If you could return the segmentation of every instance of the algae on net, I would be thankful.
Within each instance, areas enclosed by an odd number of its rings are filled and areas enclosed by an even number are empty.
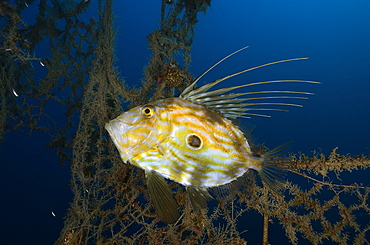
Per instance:
[[[164,225],[157,218],[148,200],[143,172],[135,167],[122,163],[104,128],[105,123],[129,107],[177,94],[193,80],[189,68],[191,60],[190,55],[198,13],[205,12],[211,1],[162,1],[160,29],[148,34],[149,46],[152,52],[141,86],[133,89],[126,85],[124,79],[120,77],[114,64],[115,59],[112,2],[100,0],[98,8],[100,18],[87,20],[81,17],[91,4],[87,1],[76,2],[67,8],[57,7],[58,1],[40,1],[36,23],[28,26],[22,19],[21,13],[31,1],[21,1],[16,4],[1,3],[2,28],[1,55],[2,70],[0,96],[2,105],[0,109],[0,135],[12,130],[28,129],[32,132],[40,129],[51,135],[52,139],[48,145],[55,149],[62,163],[71,168],[71,185],[74,196],[57,244],[202,244],[244,244],[252,239],[252,233],[244,225],[252,217],[261,216],[258,230],[263,230],[263,243],[274,243],[274,235],[269,236],[267,228],[280,230],[292,244],[306,241],[315,244],[331,241],[338,244],[363,244],[368,240],[369,188],[359,183],[340,184],[342,175],[352,171],[361,172],[368,171],[369,161],[367,156],[340,155],[335,150],[328,156],[317,154],[311,157],[303,155],[291,156],[294,161],[285,184],[285,197],[276,196],[265,188],[251,175],[244,190],[237,192],[235,198],[228,200],[221,199],[212,203],[213,207],[199,215],[192,213],[184,188],[172,182],[171,187],[184,215],[175,225]],[[65,123],[55,122],[48,125],[44,120],[51,120],[44,107],[51,102],[58,102],[65,107]],[[33,56],[34,49],[43,39],[47,39],[51,56],[40,59]],[[49,72],[41,79],[34,77],[35,68],[30,61],[43,63]],[[21,102],[15,100],[12,90],[23,95]],[[299,177],[308,181],[303,185],[295,183]],[[256,146],[256,152],[263,152],[263,148]],[[77,132],[75,117],[79,115]]]

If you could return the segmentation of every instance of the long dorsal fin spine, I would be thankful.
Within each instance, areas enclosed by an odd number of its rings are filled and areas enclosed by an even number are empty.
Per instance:
[[[250,46],[246,46],[226,56],[217,62],[204,72],[194,80],[192,84],[191,84],[181,93],[179,97],[182,98],[189,92],[193,90],[196,84],[202,77],[219,64],[230,57],[237,53],[238,53],[243,50],[249,47]]]
[[[218,89],[207,92],[206,91],[210,88],[214,86],[212,82],[199,88],[200,89],[204,87],[204,89],[200,90],[197,92],[192,94],[185,98],[183,99],[187,99],[191,101],[204,97],[210,97],[220,95],[229,91],[245,87],[264,84],[281,83],[312,83],[317,84],[318,82],[311,81],[297,80],[276,80],[272,81],[268,81],[258,82],[246,84]],[[298,93],[313,94],[311,93],[306,92],[286,91],[277,91],[275,92],[283,93]],[[261,92],[268,93],[273,92],[275,91],[256,91],[258,92],[253,92],[243,93],[240,95],[245,95],[255,93],[263,93]],[[206,86],[209,85],[211,86]]]
[[[261,97],[241,98],[233,98],[239,96],[239,95],[232,96],[235,94],[227,94],[231,96],[227,97],[223,95],[219,96],[209,97],[205,99],[199,99],[192,101],[195,103],[205,105],[209,105],[218,104],[216,105],[225,104],[239,103],[241,102],[251,100],[280,99],[308,99],[307,97],[303,97],[285,96],[275,96]],[[308,94],[312,96],[312,93]]]
[[[211,105],[207,107],[216,108],[223,108],[221,109],[230,108],[240,108],[248,106],[253,106],[266,105],[271,105],[286,106],[303,107],[303,106],[299,104],[285,103],[271,103],[265,102],[267,103],[252,103],[244,104],[240,103],[236,104],[229,103],[231,104],[218,104],[211,106],[213,105]],[[254,107],[250,108],[252,109]]]
[[[197,82],[206,74],[216,66],[233,55],[247,48],[248,47],[244,47],[228,55],[216,63],[204,72],[197,78],[180,94],[179,98],[192,102],[196,104],[206,106],[220,113],[226,117],[233,118],[255,116],[269,117],[268,115],[248,113],[251,111],[288,111],[283,109],[269,108],[258,108],[265,105],[282,106],[289,106],[302,107],[302,105],[290,103],[267,102],[245,103],[240,103],[249,100],[276,99],[280,98],[287,99],[307,99],[306,95],[313,95],[313,93],[300,91],[270,90],[272,91],[255,91],[240,93],[227,93],[233,90],[253,86],[280,83],[298,83],[319,84],[319,82],[303,80],[275,80],[255,82],[235,86],[223,87],[224,88],[209,90],[218,84],[230,78],[247,72],[253,70],[267,66],[291,61],[304,60],[309,58],[295,58],[276,61],[264,64],[243,70],[221,78],[197,88],[195,88]],[[281,94],[276,96],[272,94]],[[260,93],[263,96],[259,96]],[[290,96],[295,94],[296,96]]]
[[[220,63],[224,60],[237,52],[242,51],[240,50],[239,50],[231,54],[220,61],[213,66],[200,76],[189,86],[181,93],[180,98],[186,99],[194,94],[201,92],[201,91],[205,91],[223,81],[233,77],[247,72],[253,70],[267,66],[276,64],[281,63],[289,62],[290,61],[303,60],[308,59],[307,57],[303,58],[296,58],[277,61],[264,64],[257,66],[238,72],[232,74],[219,79],[211,83],[204,85],[197,89],[194,89],[195,84],[199,81],[200,78],[212,68]]]

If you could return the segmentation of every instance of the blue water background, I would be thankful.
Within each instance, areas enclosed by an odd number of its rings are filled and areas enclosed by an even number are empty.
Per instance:
[[[253,118],[248,121],[257,126],[252,137],[259,143],[264,143],[269,147],[274,147],[288,141],[294,141],[293,152],[301,152],[309,154],[313,151],[321,151],[327,154],[338,145],[338,153],[355,155],[362,154],[370,154],[369,126],[370,118],[370,2],[365,0],[353,1],[296,1],[292,0],[274,1],[270,0],[260,1],[215,1],[206,14],[200,14],[193,45],[191,71],[196,77],[224,56],[240,48],[249,45],[248,49],[232,57],[218,66],[203,78],[201,82],[209,82],[221,77],[250,67],[277,60],[300,57],[309,57],[308,60],[286,63],[260,69],[237,77],[227,82],[227,85],[258,81],[282,79],[297,79],[319,81],[321,85],[295,85],[289,88],[316,93],[308,101],[302,101],[304,108],[289,108],[290,112],[271,112],[271,118]],[[2,196],[0,204],[0,244],[52,244],[57,238],[62,227],[69,203],[73,197],[69,187],[70,175],[69,166],[60,166],[54,151],[44,147],[51,138],[40,132],[35,132],[30,136],[25,132],[10,132],[5,135],[5,140],[0,146],[0,184]],[[128,84],[138,84],[143,74],[143,68],[148,62],[150,51],[147,46],[146,36],[152,31],[158,28],[161,0],[148,1],[138,0],[136,1],[116,1],[115,7],[117,34],[117,67]],[[356,172],[346,180],[350,183],[356,181],[365,185],[370,185],[368,178]],[[55,120],[63,120],[63,112],[54,104],[47,108]],[[31,22],[37,7],[35,2],[25,13]],[[35,55],[42,58],[48,54],[39,47]],[[45,72],[44,67],[39,66],[40,78]],[[279,244],[271,240],[270,244]]]

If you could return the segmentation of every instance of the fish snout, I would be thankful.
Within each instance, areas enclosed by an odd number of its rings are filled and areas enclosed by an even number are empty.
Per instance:
[[[125,123],[120,120],[115,119],[105,124],[105,127],[109,134],[111,138],[119,150],[121,151],[120,149],[128,144],[128,138],[126,134],[130,127],[131,126]]]

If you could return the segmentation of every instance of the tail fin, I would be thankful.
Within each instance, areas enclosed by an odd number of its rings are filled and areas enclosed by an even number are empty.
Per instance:
[[[268,185],[273,191],[279,194],[280,193],[281,185],[280,183],[283,181],[290,162],[289,158],[276,158],[279,156],[284,155],[289,151],[291,147],[293,142],[288,142],[281,145],[264,154],[262,157],[264,162],[263,166],[259,172],[260,177],[264,183]]]

